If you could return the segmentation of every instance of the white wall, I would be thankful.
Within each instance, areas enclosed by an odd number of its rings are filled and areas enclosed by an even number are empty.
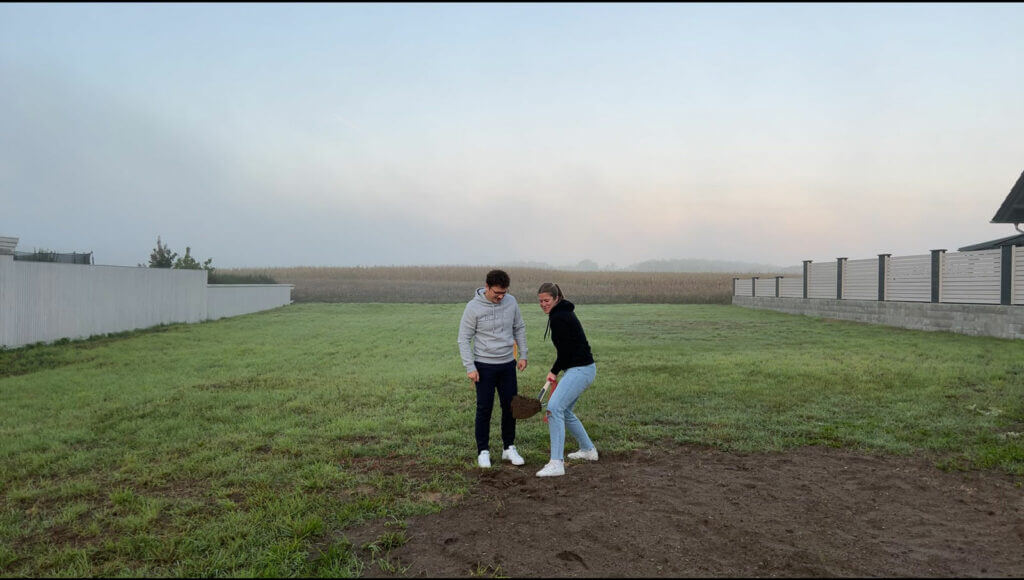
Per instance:
[[[292,285],[207,285],[207,271],[136,267],[83,265],[45,262],[14,261],[12,255],[0,255],[0,347],[12,348],[38,342],[48,342],[64,338],[75,339],[172,323],[190,323],[259,311],[290,304]]]
[[[207,285],[207,318],[211,320],[266,310],[291,303],[291,291],[294,286],[290,284],[239,284],[237,285]]]
[[[138,329],[174,322],[198,322],[206,318],[206,271],[112,266],[90,266],[60,263],[21,261],[10,260],[9,267],[3,270],[2,286],[6,305],[2,322],[4,336],[3,344],[8,347],[66,338],[83,338],[93,335]]]

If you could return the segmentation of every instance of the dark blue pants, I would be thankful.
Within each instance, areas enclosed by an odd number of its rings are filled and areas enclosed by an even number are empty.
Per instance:
[[[475,427],[475,434],[478,453],[489,448],[490,421],[492,414],[495,390],[497,391],[501,410],[501,428],[503,447],[505,449],[514,444],[516,431],[516,421],[511,412],[511,400],[517,393],[516,360],[500,364],[474,363],[481,378],[476,384],[476,397],[477,401]]]

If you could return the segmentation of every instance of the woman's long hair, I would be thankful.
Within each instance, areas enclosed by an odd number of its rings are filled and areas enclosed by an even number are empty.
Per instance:
[[[537,294],[548,294],[556,299],[556,303],[564,298],[564,296],[557,283],[547,282],[542,284],[538,290]],[[542,340],[546,339],[550,328],[550,313],[548,320]]]

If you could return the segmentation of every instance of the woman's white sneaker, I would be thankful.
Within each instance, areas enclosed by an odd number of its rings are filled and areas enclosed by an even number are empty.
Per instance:
[[[489,451],[488,450],[484,450],[479,453],[478,458],[478,466],[481,468],[490,468],[491,466]]]
[[[506,449],[502,452],[502,460],[509,460],[512,464],[517,466],[524,465],[525,461],[518,453],[515,446],[511,445]]]
[[[564,466],[564,462],[560,460],[551,460],[541,470],[536,473],[536,476],[541,477],[561,476],[565,474]]]
[[[594,448],[589,450],[582,450],[568,454],[568,459],[581,459],[591,461],[598,461],[599,457],[597,450]]]

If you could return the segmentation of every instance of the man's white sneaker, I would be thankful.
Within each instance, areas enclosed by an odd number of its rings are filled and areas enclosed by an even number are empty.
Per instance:
[[[545,466],[545,467],[536,473],[536,476],[541,477],[561,476],[565,474],[564,466],[564,462],[559,460],[550,460]]]
[[[482,450],[478,456],[478,466],[482,468],[490,468],[491,464],[489,452],[488,450]]]
[[[514,465],[522,465],[526,462],[520,455],[517,451],[515,445],[510,446],[502,452],[502,460],[508,460]]]
[[[568,454],[568,459],[581,459],[591,461],[598,461],[599,457],[598,453],[596,449],[597,448],[593,448],[589,450],[582,450]]]

